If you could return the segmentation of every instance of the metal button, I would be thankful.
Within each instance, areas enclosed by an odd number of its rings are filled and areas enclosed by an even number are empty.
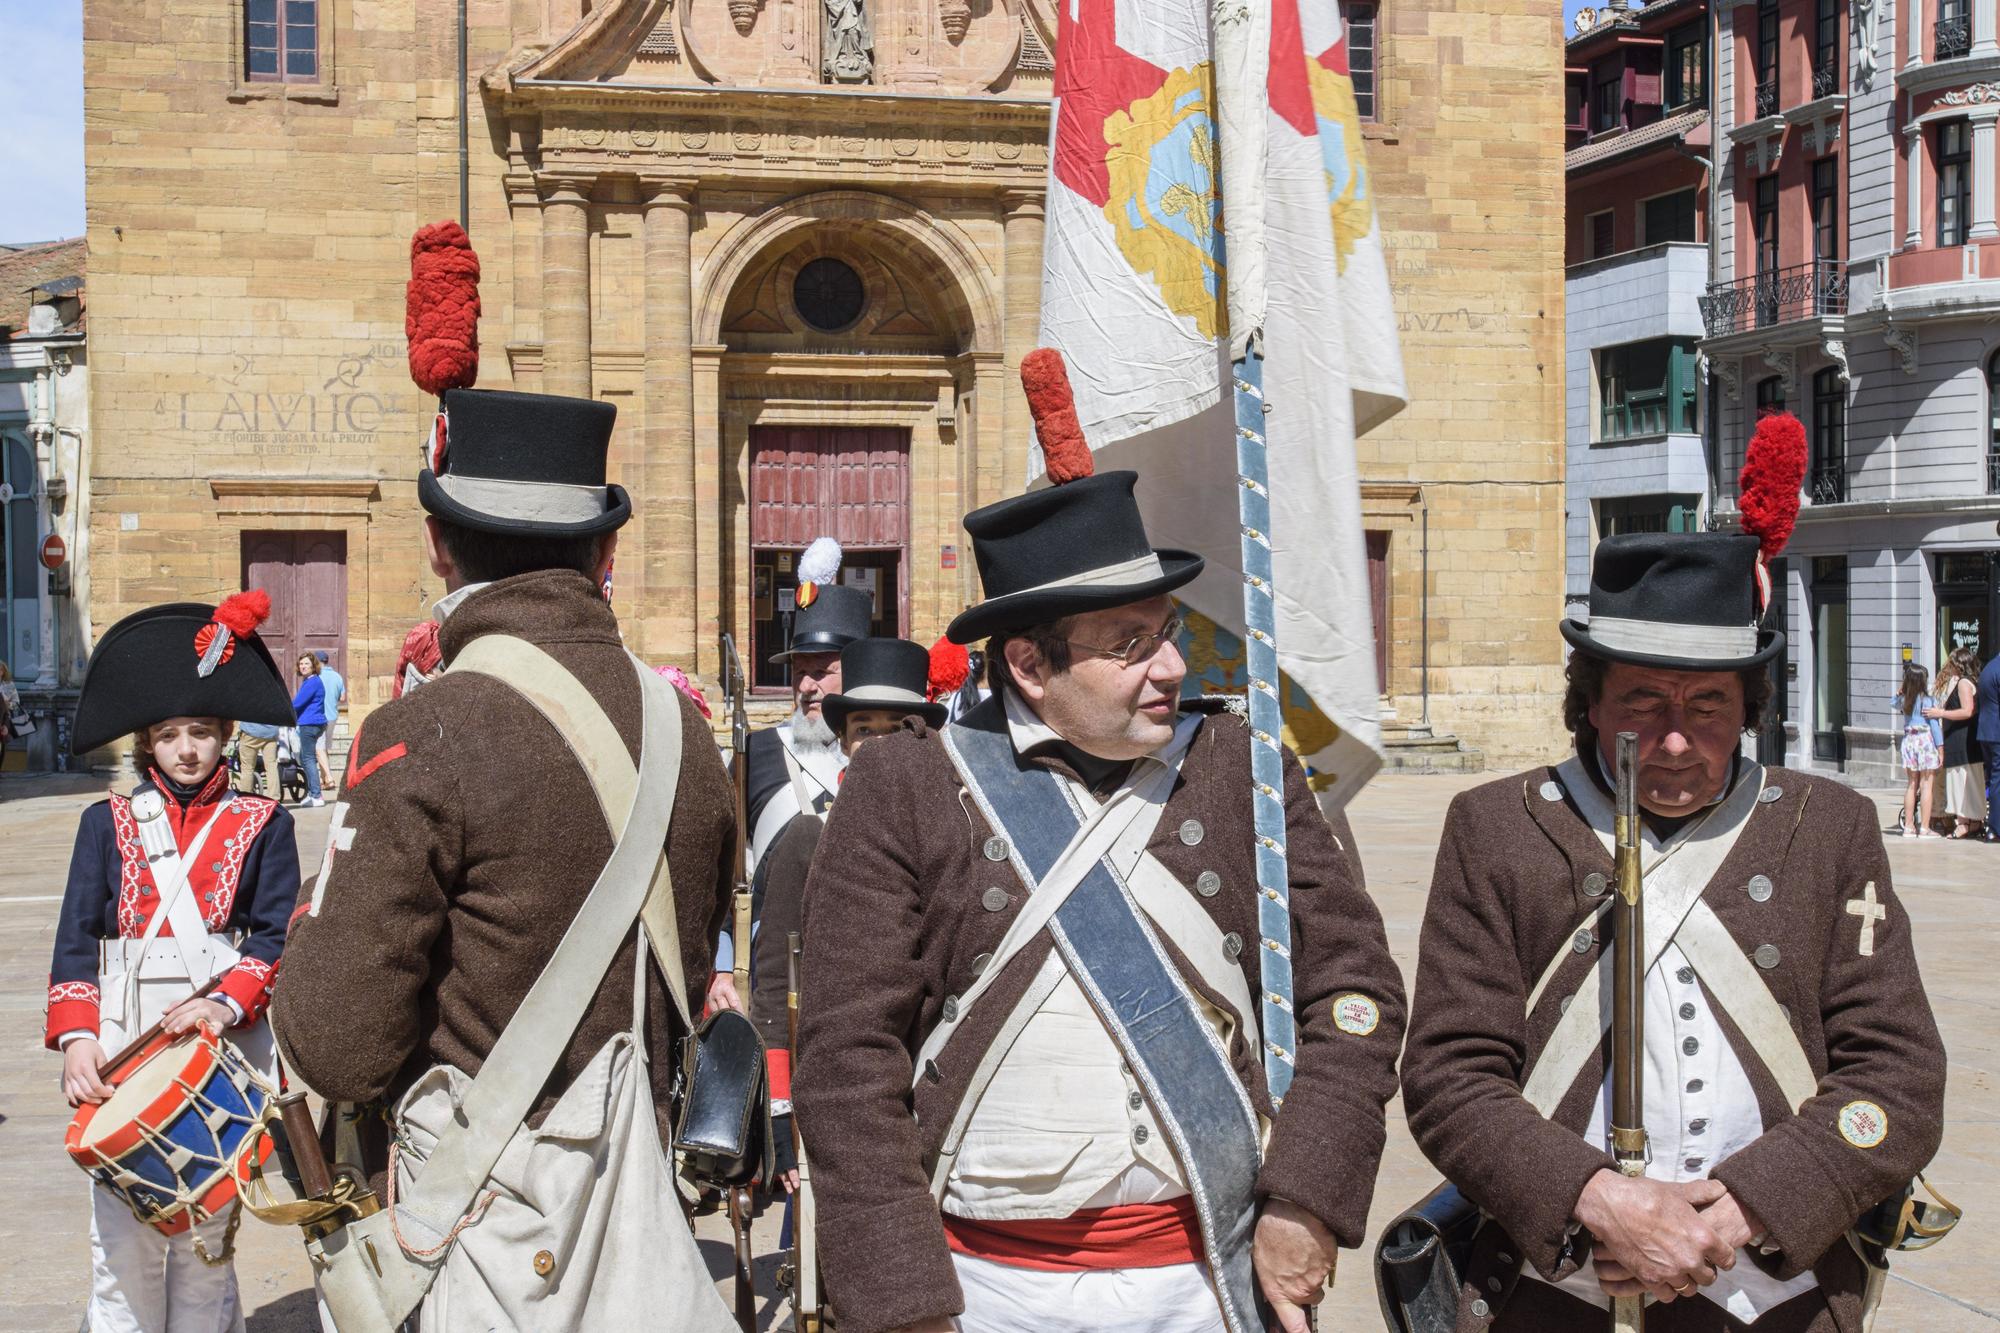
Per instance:
[[[1689,1134],[1698,1136],[1704,1133],[1709,1122],[1703,1118],[1698,1118],[1689,1122],[1687,1128]]]
[[[1133,1138],[1136,1143],[1143,1144],[1149,1140],[1150,1136],[1148,1128],[1143,1125],[1139,1125],[1133,1131]]]
[[[982,905],[988,912],[998,912],[1003,910],[1009,905],[1009,896],[1006,890],[996,886],[986,890],[982,897]]]
[[[983,974],[991,963],[993,958],[992,953],[982,953],[974,957],[971,964],[973,975],[976,977]]]
[[[1588,953],[1593,946],[1593,940],[1590,930],[1580,930],[1574,935],[1571,947],[1579,955]]]
[[[1698,1053],[1700,1045],[1698,1040],[1691,1036],[1683,1040],[1682,1047],[1684,1054],[1692,1056]]]
[[[925,1078],[933,1084],[941,1084],[941,1073],[934,1059],[925,1062],[924,1072]]]
[[[221,861],[211,862],[210,869],[212,873],[218,874],[222,873],[224,867]]]
[[[1781,1004],[1779,1008],[1788,1025],[1793,1022],[1792,1013],[1788,1005]]]
[[[1772,897],[1774,886],[1770,878],[1761,874],[1752,876],[1747,885],[1747,893],[1752,900],[1760,903],[1767,901]]]
[[[1763,789],[1757,798],[1759,802],[1769,804],[1782,799],[1783,788],[1775,786],[1771,786]]]
[[[1559,1011],[1566,1014],[1574,999],[1574,995],[1566,995],[1560,1000]]]
[[[1686,1091],[1691,1094],[1697,1094],[1701,1092],[1705,1085],[1702,1079],[1697,1078],[1689,1080],[1686,1086]]]
[[[1694,1018],[1696,1014],[1696,1008],[1694,1004],[1690,1003],[1684,1003],[1678,1007],[1678,1013],[1681,1019],[1686,1020],[1690,1020]]]
[[[533,1259],[533,1267],[536,1274],[541,1277],[548,1277],[555,1269],[555,1260],[553,1254],[548,1250],[544,1249],[536,1252]]]
[[[1563,788],[1554,780],[1544,781],[1538,792],[1544,800],[1552,802],[1562,801],[1564,794]]]
[[[1223,945],[1225,953],[1232,959],[1239,957],[1243,949],[1243,941],[1241,935],[1235,932],[1230,932],[1224,938]]]
[[[1500,1265],[1511,1267],[1515,1262],[1515,1258],[1510,1253],[1503,1251],[1498,1251],[1495,1256],[1496,1260]]]
[[[982,850],[986,859],[993,862],[1002,862],[1007,860],[1010,848],[1007,839],[998,835],[994,835],[985,840]]]
[[[1133,1091],[1128,1094],[1128,1104],[1129,1108],[1136,1111],[1142,1108],[1144,1104],[1144,1098],[1142,1093],[1138,1091]]]
[[[1608,881],[1606,876],[1599,872],[1593,872],[1586,876],[1583,882],[1583,891],[1586,896],[1595,898],[1604,895],[1608,888]]]
[[[1497,1276],[1489,1276],[1486,1282],[1486,1286],[1489,1292],[1496,1294],[1500,1293],[1503,1289],[1504,1285],[1502,1279]]]
[[[1780,952],[1776,945],[1767,943],[1758,946],[1753,955],[1756,965],[1765,970],[1775,969],[1780,963]]]
[[[1178,836],[1183,844],[1190,847],[1200,845],[1205,835],[1204,826],[1197,820],[1189,819],[1180,826]]]
[[[1475,1299],[1471,1306],[1471,1313],[1477,1318],[1484,1319],[1490,1316],[1490,1308],[1484,1299]]]
[[[1676,971],[1676,979],[1683,984],[1692,984],[1695,979],[1695,974],[1692,968],[1688,966],[1683,966]]]
[[[1683,1164],[1686,1169],[1690,1171],[1697,1171],[1703,1166],[1705,1159],[1698,1157],[1690,1157],[1685,1159]]]
[[[1222,884],[1221,876],[1213,870],[1200,872],[1196,880],[1195,887],[1197,892],[1204,897],[1213,897],[1219,892]]]
[[[959,1011],[959,1004],[957,996],[947,996],[942,1005],[942,1017],[945,1022],[949,1023],[957,1021]]]

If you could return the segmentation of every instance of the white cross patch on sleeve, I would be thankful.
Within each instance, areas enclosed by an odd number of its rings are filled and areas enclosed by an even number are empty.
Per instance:
[[[1846,913],[1860,917],[1859,954],[1864,957],[1871,957],[1873,953],[1875,922],[1886,920],[1887,912],[1886,905],[1876,900],[1875,884],[1871,881],[1865,884],[1863,896],[1849,900],[1846,904]]]
[[[308,915],[317,917],[328,884],[337,851],[351,851],[357,831],[344,825],[349,806],[346,802],[339,802],[334,807],[326,845],[314,887]]]

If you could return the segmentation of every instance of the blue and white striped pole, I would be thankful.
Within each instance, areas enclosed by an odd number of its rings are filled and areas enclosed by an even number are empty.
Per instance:
[[[1294,1075],[1296,1046],[1282,750],[1281,679],[1275,644],[1275,610],[1261,349],[1254,340],[1232,369],[1244,589],[1245,637],[1258,893],[1263,1061],[1273,1105],[1281,1104]]]

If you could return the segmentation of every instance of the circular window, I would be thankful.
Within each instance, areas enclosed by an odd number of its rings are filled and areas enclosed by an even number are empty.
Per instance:
[[[816,331],[835,332],[851,326],[861,315],[864,303],[864,288],[860,276],[850,265],[837,259],[822,257],[806,263],[796,275],[793,293],[794,305],[802,319]]]

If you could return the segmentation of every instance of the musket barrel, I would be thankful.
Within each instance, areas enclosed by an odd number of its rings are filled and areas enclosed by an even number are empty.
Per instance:
[[[1614,895],[1611,911],[1613,942],[1612,1092],[1611,1125],[1612,1155],[1618,1170],[1628,1177],[1644,1176],[1648,1154],[1643,1112],[1645,946],[1644,941],[1640,815],[1637,794],[1637,735],[1621,731],[1615,739],[1616,777]],[[1612,1326],[1619,1333],[1638,1333],[1644,1325],[1643,1298],[1614,1298]]]

